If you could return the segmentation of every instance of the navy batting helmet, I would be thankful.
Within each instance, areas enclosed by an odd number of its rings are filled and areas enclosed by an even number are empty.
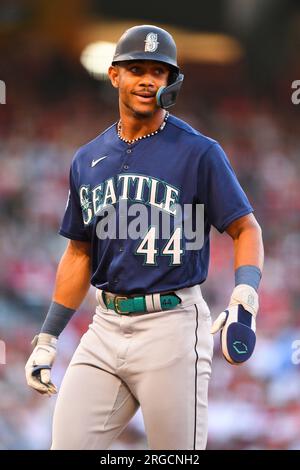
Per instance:
[[[135,26],[124,32],[124,33],[118,41],[112,63],[115,64],[122,61],[135,60],[151,60],[163,62],[175,68],[178,73],[179,69],[177,63],[177,54],[176,45],[172,36],[168,32],[161,28],[150,25],[141,25],[139,26]]]

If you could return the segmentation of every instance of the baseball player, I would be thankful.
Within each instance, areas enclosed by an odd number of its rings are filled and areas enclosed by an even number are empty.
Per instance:
[[[77,151],[71,164],[69,197],[59,233],[70,240],[59,264],[52,301],[40,333],[33,340],[34,348],[25,368],[28,385],[43,394],[53,395],[58,391],[51,380],[51,369],[55,358],[59,335],[83,300],[91,284],[96,288],[97,307],[92,322],[71,359],[58,394],[54,413],[52,449],[107,449],[122,431],[140,406],[142,411],[149,449],[205,449],[207,440],[207,399],[213,351],[213,333],[221,330],[221,346],[225,359],[232,364],[241,364],[251,356],[255,345],[255,319],[258,309],[258,290],[263,264],[263,247],[261,230],[253,214],[253,210],[221,146],[214,140],[203,135],[185,122],[170,114],[168,110],[175,102],[184,78],[178,67],[175,42],[167,31],[152,25],[130,27],[120,38],[108,73],[112,84],[118,91],[120,116],[118,121]],[[207,277],[209,261],[209,238],[211,225],[221,232],[226,231],[233,240],[235,287],[225,309],[212,325],[210,311],[201,293],[201,285]],[[191,222],[195,226],[196,212],[189,217],[183,208],[204,207],[201,247],[189,246],[190,238],[184,229]],[[168,236],[162,235],[162,215],[171,223]]]

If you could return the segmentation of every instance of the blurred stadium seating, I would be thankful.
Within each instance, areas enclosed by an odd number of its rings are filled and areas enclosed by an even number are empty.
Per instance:
[[[227,153],[243,187],[255,209],[255,214],[263,230],[265,249],[265,268],[260,290],[260,311],[258,319],[258,342],[253,358],[242,367],[229,366],[221,356],[217,338],[209,398],[209,432],[208,449],[300,449],[300,381],[299,366],[292,362],[292,342],[300,338],[300,255],[300,196],[299,189],[300,167],[300,134],[299,111],[289,101],[289,90],[284,91],[280,75],[267,92],[260,93],[247,82],[244,70],[228,68],[225,72],[209,67],[187,64],[185,71],[189,85],[172,112],[191,123],[195,128],[219,141]],[[66,245],[66,240],[57,234],[67,198],[69,165],[75,150],[118,119],[116,96],[107,83],[94,81],[80,65],[53,47],[42,54],[30,40],[24,52],[20,46],[7,60],[0,76],[7,83],[7,104],[0,107],[0,260],[0,338],[6,342],[6,365],[0,365],[0,449],[45,449],[49,447],[54,398],[48,399],[37,394],[27,388],[23,371],[25,362],[30,352],[30,341],[41,325],[51,297],[57,263]],[[209,277],[203,288],[214,318],[225,306],[233,287],[231,239],[213,230]],[[58,360],[54,368],[54,381],[59,385],[71,355],[92,318],[94,306],[94,291],[92,287],[89,295],[61,337]],[[112,448],[118,449],[146,449],[142,417],[139,412]],[[247,86],[237,86],[244,76]]]

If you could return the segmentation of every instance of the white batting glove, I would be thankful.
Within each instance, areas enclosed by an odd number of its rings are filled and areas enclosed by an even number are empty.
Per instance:
[[[221,331],[221,344],[222,352],[226,360],[232,364],[240,364],[248,360],[253,353],[256,341],[256,317],[259,306],[257,293],[254,288],[246,284],[240,284],[234,289],[230,299],[229,305],[226,310],[221,313],[214,322],[211,328],[211,334]]]
[[[42,394],[48,394],[49,396],[57,393],[57,388],[51,381],[51,368],[56,356],[56,350],[57,338],[49,334],[41,333],[33,339],[32,343],[35,347],[25,366],[25,371],[27,383],[28,385]]]

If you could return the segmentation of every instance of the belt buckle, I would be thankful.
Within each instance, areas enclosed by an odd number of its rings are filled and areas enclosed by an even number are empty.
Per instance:
[[[127,300],[127,297],[125,296],[120,296],[116,295],[113,300],[114,305],[115,309],[115,311],[119,314],[127,314],[131,312],[129,311],[124,311],[126,312],[120,311],[119,302],[121,300]]]

